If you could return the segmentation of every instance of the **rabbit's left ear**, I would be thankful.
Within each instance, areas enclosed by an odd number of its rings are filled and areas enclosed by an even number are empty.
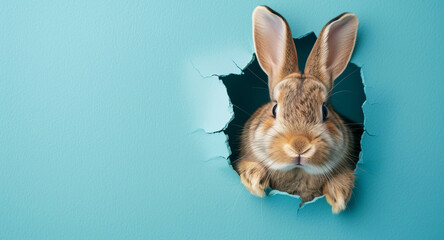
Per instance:
[[[324,83],[328,89],[331,89],[333,85],[333,81],[344,71],[351,57],[355,44],[358,26],[358,19],[353,13],[343,13],[326,24],[322,30],[307,60],[307,61],[304,73],[310,74],[314,76]]]
[[[280,15],[271,9],[265,6],[257,6],[253,13],[253,35],[254,45],[259,64],[268,76],[268,82],[270,94],[270,98],[273,98],[272,94],[274,86],[286,76],[292,73],[299,72],[297,55],[290,29],[285,19]]]

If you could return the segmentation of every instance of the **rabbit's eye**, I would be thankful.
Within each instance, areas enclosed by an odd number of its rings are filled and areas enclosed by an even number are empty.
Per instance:
[[[277,104],[275,104],[272,109],[272,113],[274,118],[276,118],[276,112]]]
[[[323,121],[325,121],[327,118],[328,114],[328,110],[326,104],[327,103],[323,103],[322,108]]]

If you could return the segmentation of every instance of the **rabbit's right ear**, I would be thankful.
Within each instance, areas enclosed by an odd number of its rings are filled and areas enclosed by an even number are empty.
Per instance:
[[[345,69],[351,57],[355,44],[358,27],[358,19],[353,13],[343,13],[326,24],[322,30],[307,60],[304,72],[313,75],[326,85],[329,90],[333,87],[333,82]]]
[[[268,76],[268,82],[270,93],[270,98],[273,99],[272,92],[275,85],[286,76],[292,73],[299,72],[296,49],[294,44],[290,29],[285,19],[280,15],[271,9],[265,6],[257,6],[253,13],[253,37],[256,54],[260,65]]]

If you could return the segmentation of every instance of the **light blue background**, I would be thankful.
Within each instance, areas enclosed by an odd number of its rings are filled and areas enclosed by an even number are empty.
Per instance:
[[[1,1],[0,13],[0,239],[331,239],[442,239],[444,235],[444,160],[442,155],[444,126],[444,64],[443,43],[444,3],[440,1],[417,2],[409,1],[236,1],[94,1],[15,1]],[[323,198],[296,214],[298,200],[283,195],[260,199],[250,195],[240,183],[239,178],[223,158],[227,153],[223,133],[205,134],[222,129],[230,117],[230,108],[224,87],[213,74],[240,72],[236,65],[245,67],[253,52],[251,33],[251,13],[257,4],[267,4],[286,17],[295,37],[314,31],[318,33],[327,21],[345,11],[355,12],[360,20],[358,43],[352,62],[362,66],[368,99],[364,107],[367,129],[373,136],[364,136],[364,163],[357,172],[357,185],[348,210],[335,217]]]

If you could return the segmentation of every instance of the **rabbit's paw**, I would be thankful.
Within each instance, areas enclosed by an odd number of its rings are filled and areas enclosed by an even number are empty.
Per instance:
[[[241,180],[241,181],[251,193],[259,197],[263,197],[266,195],[264,190],[268,187],[269,183],[269,182],[267,178],[266,170],[261,164],[254,162],[244,162],[240,165],[242,165],[242,170],[240,174]]]
[[[354,177],[352,173],[350,174],[346,174],[340,175],[335,177],[329,181],[324,185],[323,192],[326,196],[326,200],[332,207],[332,213],[336,214],[346,209],[346,205],[350,198],[354,184]]]

